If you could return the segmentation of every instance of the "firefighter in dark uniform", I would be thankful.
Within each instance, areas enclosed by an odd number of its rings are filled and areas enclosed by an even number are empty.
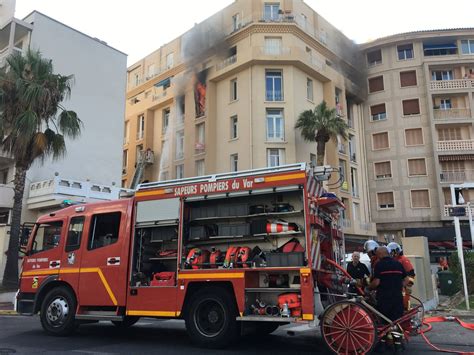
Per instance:
[[[388,249],[383,246],[378,248],[377,249],[377,256],[379,260],[376,264],[373,274],[373,279],[370,285],[370,289],[376,290],[377,309],[384,315],[392,321],[402,317],[404,311],[402,290],[406,282],[407,274],[401,263],[391,258]]]

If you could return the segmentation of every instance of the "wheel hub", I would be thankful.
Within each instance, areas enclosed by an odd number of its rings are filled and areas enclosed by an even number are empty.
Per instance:
[[[208,316],[208,318],[209,322],[214,323],[215,323],[219,320],[219,316],[217,312],[215,311],[211,311]]]
[[[53,300],[48,307],[46,313],[47,319],[49,323],[55,326],[59,326],[59,325],[63,324],[69,313],[69,307],[67,301],[62,297],[58,297]]]

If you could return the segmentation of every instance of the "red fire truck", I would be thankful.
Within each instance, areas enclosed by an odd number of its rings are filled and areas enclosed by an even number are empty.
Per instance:
[[[337,222],[340,211],[344,206],[337,197],[323,189],[319,173],[304,163],[284,166],[168,181],[141,184],[133,196],[114,201],[71,206],[41,217],[34,226],[23,262],[19,292],[17,296],[17,311],[22,314],[40,313],[41,324],[48,333],[59,335],[70,334],[80,323],[107,320],[120,327],[132,326],[140,317],[184,319],[192,341],[204,346],[221,347],[237,336],[244,326],[253,325],[259,333],[270,333],[283,323],[314,323],[316,318],[335,301],[334,296],[343,292],[340,278],[331,260],[343,260],[343,236]]]

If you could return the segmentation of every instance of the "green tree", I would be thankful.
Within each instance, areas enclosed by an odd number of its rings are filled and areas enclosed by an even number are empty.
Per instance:
[[[0,149],[13,159],[15,167],[14,182],[14,196],[9,243],[6,266],[4,273],[3,286],[8,287],[16,287],[18,283],[18,257],[21,216],[26,174],[31,165],[38,160],[42,163],[47,156],[57,160],[66,153],[65,137],[75,138],[80,135],[82,123],[75,112],[67,110],[63,107],[62,102],[70,97],[73,75],[65,76],[53,73],[53,65],[51,60],[43,58],[39,51],[28,50],[25,54],[15,53],[7,58],[7,65],[0,70],[0,138]]]
[[[337,139],[338,135],[347,140],[347,134],[348,126],[346,122],[337,114],[336,110],[328,107],[326,102],[322,101],[314,110],[305,110],[300,114],[294,128],[301,130],[301,135],[306,142],[316,142],[317,146],[317,165],[320,166],[324,165],[325,151],[326,143],[331,139]]]

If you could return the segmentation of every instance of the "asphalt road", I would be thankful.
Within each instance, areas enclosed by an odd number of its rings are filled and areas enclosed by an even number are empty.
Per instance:
[[[66,338],[48,336],[43,332],[38,317],[8,316],[0,316],[0,354],[19,353],[27,354],[38,353],[58,354],[68,352],[75,354],[141,354],[148,353],[171,354],[273,354],[327,354],[318,332],[312,330],[293,336],[287,334],[289,326],[282,327],[271,335],[259,338],[249,336],[243,337],[235,344],[224,350],[210,350],[197,348],[190,341],[186,333],[183,322],[174,320],[166,321],[159,321],[151,319],[144,319],[128,330],[120,331],[107,321],[96,324],[82,325],[74,335]],[[473,332],[465,329],[454,323],[434,324],[434,330],[429,333],[431,340],[439,345],[463,351],[474,351],[474,339]],[[434,354],[439,353],[430,349],[420,337],[416,337],[409,343],[405,354]]]

